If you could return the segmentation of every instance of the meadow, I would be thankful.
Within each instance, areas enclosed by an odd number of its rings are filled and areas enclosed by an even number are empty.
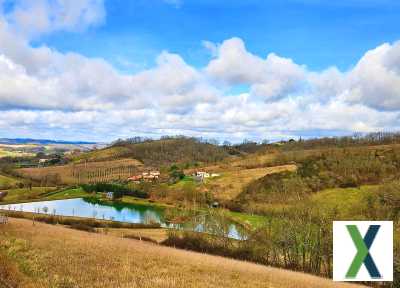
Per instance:
[[[0,175],[0,190],[5,190],[18,186],[22,181],[17,179],[13,177],[2,175]]]
[[[146,242],[118,237],[112,234],[106,235],[73,230],[59,226],[55,226],[39,223],[32,224],[32,220],[12,219],[9,224],[0,227],[0,279],[10,287],[144,287],[279,287],[283,288],[360,287],[356,285],[337,283],[310,275],[273,268],[225,258],[169,248]]]

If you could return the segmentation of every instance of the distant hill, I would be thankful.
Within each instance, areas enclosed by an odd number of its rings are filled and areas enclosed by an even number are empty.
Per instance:
[[[84,145],[97,144],[96,142],[78,141],[69,141],[57,140],[41,139],[21,138],[17,138],[13,139],[9,138],[0,138],[0,144],[36,144],[40,145],[59,144],[63,144],[80,145]]]
[[[72,160],[79,161],[85,160],[90,161],[98,161],[113,160],[125,158],[131,158],[136,159],[147,165],[159,166],[160,165],[169,165],[173,163],[193,163],[197,162],[210,163],[220,161],[230,155],[223,147],[207,143],[201,142],[193,138],[167,138],[169,139],[151,140],[140,143],[135,143],[123,142],[117,143],[112,146],[82,154]]]

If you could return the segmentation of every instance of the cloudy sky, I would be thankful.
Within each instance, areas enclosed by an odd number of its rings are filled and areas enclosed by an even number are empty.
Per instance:
[[[354,132],[397,131],[400,127],[400,28],[400,3],[396,0],[345,0],[341,1],[301,0],[268,1],[260,0],[134,0],[130,1],[114,0],[0,0],[0,137],[22,137],[75,140],[109,141],[120,137],[173,135],[180,134],[234,141],[245,139],[277,139],[350,134]]]

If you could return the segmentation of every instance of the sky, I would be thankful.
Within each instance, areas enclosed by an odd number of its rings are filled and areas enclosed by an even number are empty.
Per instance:
[[[309,0],[232,0],[228,1],[208,0],[35,0],[0,0],[0,137],[15,138],[36,138],[97,141],[106,142],[119,138],[142,136],[157,138],[163,135],[185,135],[237,142],[247,139],[251,140],[350,135],[355,132],[398,131],[400,126],[400,1],[380,0],[357,0],[335,1]]]

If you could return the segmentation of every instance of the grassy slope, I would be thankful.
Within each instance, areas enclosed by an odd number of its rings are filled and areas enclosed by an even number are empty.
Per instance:
[[[72,158],[73,162],[82,162],[86,161],[93,162],[102,161],[113,160],[122,158],[126,157],[129,153],[131,151],[127,148],[123,147],[108,147],[110,148],[99,149],[101,150],[96,150],[81,154]]]
[[[58,190],[57,187],[34,187],[31,189],[25,188],[17,189],[13,189],[7,190],[8,194],[0,203],[0,205],[4,205],[14,203],[20,203],[38,201],[44,201],[57,200],[77,198],[81,198],[89,196],[89,193],[84,192],[82,188],[66,189],[62,190]]]
[[[341,219],[365,219],[364,211],[368,210],[367,203],[367,198],[374,195],[380,188],[380,185],[365,185],[357,188],[341,188],[327,189],[311,195],[307,201],[311,202],[311,206],[318,210],[327,212],[335,209],[337,212],[337,216]],[[250,215],[250,214],[228,211],[229,215],[235,220],[241,223],[250,224],[253,228],[264,224],[268,217],[259,215]],[[287,204],[289,205],[279,204],[271,204],[269,210],[271,213],[289,209],[297,204]]]
[[[13,203],[28,202],[40,199],[40,200],[44,199],[45,201],[45,198],[43,198],[43,194],[45,194],[51,191],[55,191],[57,189],[54,187],[34,187],[31,189],[25,188],[17,189],[13,189],[7,190],[8,194],[3,200],[0,204],[1,205],[3,205],[9,203]]]
[[[229,200],[233,199],[239,195],[244,187],[251,182],[257,179],[269,174],[278,173],[284,171],[294,171],[297,167],[294,165],[284,165],[282,166],[270,167],[247,169],[236,169],[226,172],[222,172],[221,177],[217,177],[216,179],[211,179],[207,182],[206,186],[212,191],[214,196],[218,199],[225,200]]]
[[[53,226],[37,223],[33,227],[31,221],[18,219],[11,219],[10,224],[1,227],[0,240],[0,252],[13,262],[18,264],[19,272],[15,270],[12,262],[2,266],[4,270],[10,267],[11,276],[5,276],[2,280],[19,282],[19,287],[173,287],[294,287],[298,288],[327,287],[356,287],[358,286],[335,283],[329,280],[299,273],[286,271],[229,259],[168,248],[134,240],[118,238],[114,236],[94,234],[68,229],[60,226]],[[8,275],[3,271],[2,275]]]
[[[0,158],[5,157],[20,157],[33,156],[34,154],[32,153],[28,153],[16,151],[8,151],[0,148]]]
[[[21,182],[12,177],[1,175],[0,176],[0,189],[7,189],[7,188],[16,186],[16,185]]]
[[[340,216],[345,218],[348,217],[352,219],[359,218],[361,219],[364,218],[363,213],[367,208],[366,206],[367,202],[366,200],[369,195],[372,195],[378,191],[380,185],[367,185],[357,188],[337,188],[324,190],[312,195],[310,199],[314,207],[317,207],[322,210],[328,211],[334,209],[336,209],[339,215]]]

